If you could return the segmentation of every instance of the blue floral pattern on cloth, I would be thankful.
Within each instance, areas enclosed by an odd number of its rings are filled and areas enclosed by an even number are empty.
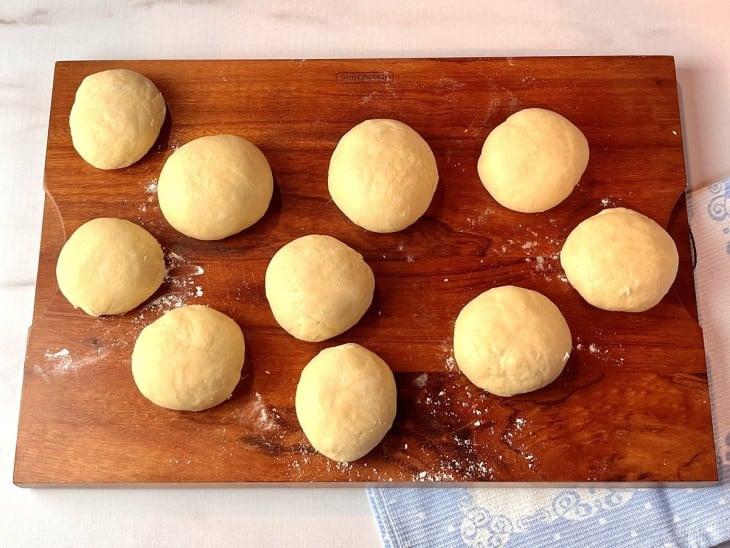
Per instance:
[[[688,194],[688,212],[695,244],[696,271],[695,275],[701,323],[704,329],[720,482],[715,486],[694,489],[680,488],[633,489],[563,488],[516,489],[504,488],[370,488],[368,495],[384,546],[388,548],[447,547],[480,548],[506,546],[557,546],[608,547],[619,546],[708,547],[730,540],[730,366],[730,296],[724,281],[730,272],[730,182],[729,178]]]
[[[553,489],[447,488],[369,489],[369,498],[386,548],[448,547],[481,548],[507,546],[648,546],[677,547],[714,546],[730,537],[730,493],[726,478],[723,486],[695,489]]]
[[[710,185],[709,190],[711,193],[716,195],[709,201],[708,208],[708,213],[713,220],[718,221],[724,221],[730,217],[730,179],[725,179]]]
[[[709,215],[712,220],[719,222],[730,221],[730,178],[711,184],[708,190],[714,195],[710,200],[707,209]],[[730,226],[723,226],[721,230],[723,234],[730,234]],[[730,256],[730,237],[725,245],[725,250]]]

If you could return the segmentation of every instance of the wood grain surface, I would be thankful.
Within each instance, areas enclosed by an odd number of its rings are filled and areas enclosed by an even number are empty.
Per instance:
[[[526,485],[572,483],[700,484],[717,480],[702,333],[697,323],[684,192],[685,174],[674,62],[670,57],[246,61],[140,61],[58,62],[55,70],[45,171],[46,200],[33,325],[30,329],[22,392],[14,480],[19,485],[306,483],[414,484],[480,482]],[[542,291],[560,307],[573,331],[574,349],[563,374],[552,385],[530,394],[501,399],[476,389],[456,370],[452,349],[454,319],[463,305],[482,291],[506,283]],[[329,199],[326,182],[329,157],[341,135],[361,120],[379,117],[399,119],[417,129],[433,148],[441,175],[429,212],[410,228],[395,234],[371,234],[351,224]],[[156,178],[171,151],[195,137],[228,132],[254,141],[267,155],[275,175],[275,194],[267,215],[251,229],[219,242],[198,242],[176,233],[161,216],[156,197]],[[130,354],[140,329],[173,307],[190,303],[211,305],[238,320],[247,338],[247,355],[242,380],[229,401],[206,412],[175,412],[156,407],[137,393],[130,371]],[[604,312],[587,305],[566,281],[557,257],[566,235],[583,219],[611,205],[635,208],[670,229],[681,251],[680,273],[671,291],[658,306],[643,314]],[[371,454],[356,463],[334,464],[311,449],[298,426],[293,403],[300,370],[321,348],[348,341],[359,342],[382,356],[394,370],[399,390],[399,411],[391,432]],[[376,296],[360,324],[334,340],[315,344],[294,340],[276,325],[264,295],[264,274],[269,259],[286,241],[310,233],[332,234],[362,253],[376,275]],[[477,180],[476,163],[484,137],[510,114],[528,106],[560,111],[584,131],[592,156],[581,182],[566,202],[543,214],[520,214],[498,206]],[[57,290],[54,265],[62,243],[81,223],[98,216],[124,217],[145,227],[163,244],[171,274],[149,302],[126,315],[94,319],[72,308]],[[72,148],[67,117],[82,77],[99,70],[122,67],[137,70],[153,80],[165,97],[170,112],[156,146],[139,163],[119,171],[100,171],[85,163]]]

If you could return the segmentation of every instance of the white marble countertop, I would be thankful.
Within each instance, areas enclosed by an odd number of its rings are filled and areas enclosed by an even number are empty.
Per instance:
[[[26,332],[31,320],[42,214],[44,156],[54,61],[81,59],[281,58],[660,54],[675,55],[680,89],[689,182],[695,188],[730,174],[730,39],[730,4],[718,1],[619,0],[603,3],[559,1],[487,2],[481,0],[402,2],[375,0],[353,4],[322,0],[305,3],[280,0],[237,2],[230,0],[142,0],[120,4],[88,0],[7,0],[0,8],[0,185],[3,197],[0,219],[0,353],[0,546],[211,546],[234,545],[271,546],[377,546],[379,542],[364,490],[360,489],[97,489],[29,490],[11,484]]]

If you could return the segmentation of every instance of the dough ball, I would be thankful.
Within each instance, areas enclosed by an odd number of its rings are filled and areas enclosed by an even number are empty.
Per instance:
[[[159,288],[166,274],[163,251],[154,237],[143,228],[129,221],[115,218],[98,218],[87,222],[78,228],[67,241],[61,250],[56,267],[56,275],[60,291],[75,308],[80,308],[91,316],[109,315],[126,313],[141,304]]]
[[[368,309],[372,301],[374,289],[374,276],[370,268],[359,253],[333,237],[322,235],[308,235],[291,241],[275,253],[267,268],[265,278],[265,290],[273,315],[280,326],[297,339],[312,342],[322,341],[340,334],[355,325]]]
[[[150,149],[157,139],[166,114],[166,107],[162,95],[149,79],[134,71],[123,69],[113,69],[86,76],[77,90],[69,121],[73,146],[84,160],[95,167],[108,170],[126,167],[140,160]]]
[[[568,197],[580,179],[587,165],[589,157],[588,143],[582,132],[566,118],[557,113],[545,109],[531,108],[514,113],[492,131],[485,141],[478,163],[478,173],[483,185],[494,199],[503,206],[515,211],[529,213],[545,211],[557,205]]]
[[[143,329],[136,341],[132,355],[132,374],[139,391],[156,405],[170,409],[185,411],[198,411],[210,408],[228,399],[240,380],[245,353],[244,335],[235,321],[223,313],[202,305],[191,305],[171,310]]]
[[[638,212],[624,208],[606,209],[582,222],[570,233],[563,246],[560,256],[561,264],[570,283],[587,302],[598,308],[611,311],[642,312],[658,304],[672,286],[678,270],[678,254],[676,246],[670,235],[654,221]]]
[[[304,367],[296,390],[295,405],[298,420],[306,437],[315,449],[330,459],[341,462],[352,462],[364,456],[380,443],[390,429],[395,418],[397,405],[397,390],[393,374],[388,366],[378,355],[357,344],[350,343],[322,350]]]
[[[262,218],[269,206],[273,191],[273,176],[267,160],[262,152],[251,142],[233,135],[215,135],[198,138],[180,147],[167,160],[158,179],[158,198],[161,210],[166,220],[178,231],[187,236],[201,240],[219,240],[235,234],[252,225]]]
[[[534,391],[553,382],[562,371],[569,357],[572,347],[571,333],[567,323],[559,309],[546,297],[538,292],[514,286],[501,286],[486,291],[467,304],[461,311],[456,320],[454,336],[454,356],[460,370],[477,386],[497,396],[507,396]]]
[[[430,204],[438,183],[438,173],[435,158],[429,146],[417,132],[402,122],[386,119],[372,119],[360,123],[345,134],[340,140],[331,157],[328,178],[329,192],[338,208],[354,223],[370,231],[381,233],[397,232],[412,224],[426,212]]]

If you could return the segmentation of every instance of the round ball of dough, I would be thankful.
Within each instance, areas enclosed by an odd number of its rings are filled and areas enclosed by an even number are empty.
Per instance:
[[[402,122],[386,119],[372,119],[363,122],[349,130],[340,140],[331,157],[328,178],[329,191],[335,204],[352,222],[368,230],[379,233],[389,233],[401,230],[412,224],[426,212],[434,195],[439,177],[434,155],[426,141],[414,130]]]
[[[143,228],[129,221],[115,218],[98,218],[81,225],[65,243],[59,255],[56,267],[56,275],[60,291],[73,306],[93,316],[120,314],[130,311],[150,297],[160,286],[166,274],[166,270],[162,248],[154,237]]]
[[[148,78],[134,71],[123,69],[113,69],[86,76],[77,90],[69,121],[73,146],[84,160],[95,167],[107,170],[126,167],[140,160],[155,143],[166,115],[166,107],[163,97],[156,87]]]
[[[570,283],[587,302],[600,309],[613,311],[642,312],[658,304],[670,289],[678,270],[678,253],[674,241],[664,229],[651,219],[633,210],[622,208],[612,208],[604,210],[580,223],[569,235],[564,244],[560,256],[561,264]]]
[[[350,343],[322,350],[304,367],[296,390],[295,405],[298,420],[305,435],[315,449],[330,459],[341,462],[352,462],[364,456],[380,443],[391,427],[395,418],[397,405],[397,390],[393,374],[389,367],[378,355],[357,344]]]
[[[478,163],[478,172],[482,183],[493,198],[503,206],[515,211],[529,213],[545,211],[557,205],[568,197],[580,179],[588,163],[589,151],[587,140],[581,131],[566,118],[555,112],[538,108],[530,108],[514,113],[492,131],[485,140]]]
[[[459,368],[473,384],[497,396],[508,396],[533,391],[552,383],[562,371],[570,355],[572,344],[570,329],[560,310],[546,297],[538,292],[514,286],[501,286],[486,291],[467,304],[461,311],[456,320],[454,336],[454,356]]]
[[[136,341],[132,355],[132,374],[139,391],[156,405],[170,409],[186,411],[198,411],[210,408],[228,399],[240,380],[245,354],[245,342],[241,329],[235,321],[223,313],[202,305],[191,305],[171,310],[143,329]]]
[[[374,291],[374,275],[362,256],[347,245],[332,237],[324,235],[308,235],[291,241],[275,253],[267,268],[265,278],[265,290],[273,315],[280,326],[297,339],[312,342],[322,341],[343,333],[357,323],[371,305]]]
[[[219,240],[235,234],[257,222],[267,211],[273,192],[273,177],[268,161],[258,147],[241,137],[230,135],[214,135],[195,139],[178,148],[167,160],[158,179],[158,198],[161,211],[172,227],[187,236],[201,240]]]

